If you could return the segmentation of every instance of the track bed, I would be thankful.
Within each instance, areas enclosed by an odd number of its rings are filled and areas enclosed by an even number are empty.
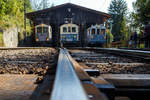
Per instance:
[[[80,63],[84,63],[86,65],[91,68],[100,70],[100,73],[103,74],[150,74],[150,64],[144,62],[140,59],[134,58],[136,59],[124,57],[122,54],[122,56],[118,56],[105,53],[96,53],[91,51],[77,50],[70,50],[71,54],[74,58],[75,59]]]
[[[100,90],[101,91],[108,95],[109,99],[111,100],[148,100],[145,98],[150,98],[149,94],[150,92],[150,83],[149,79],[150,75],[150,64],[143,60],[138,57],[128,57],[124,55],[126,54],[120,53],[119,55],[110,51],[108,52],[110,53],[103,51],[104,52],[100,52],[96,50],[92,51],[93,50],[82,50],[72,49],[71,48],[70,53],[75,60],[82,66],[85,71],[87,71],[87,69],[90,69],[88,73],[90,72],[91,73],[99,71],[100,74],[94,76],[96,80],[103,80],[102,79],[102,78],[109,83],[101,83],[101,81],[100,82],[98,87]],[[111,95],[112,96],[116,97],[113,99],[111,99]],[[110,89],[112,88],[112,84],[113,85],[115,89]]]
[[[18,48],[10,50],[11,49],[0,50],[0,81],[1,79],[0,88],[0,100],[41,100],[44,98],[46,99],[44,100],[49,100],[50,88],[51,86],[52,88],[52,83],[54,79],[55,72],[57,61],[58,52],[56,49],[52,48],[27,48],[17,49]]]

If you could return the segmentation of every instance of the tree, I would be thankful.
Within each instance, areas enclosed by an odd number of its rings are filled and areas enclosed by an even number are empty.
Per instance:
[[[130,24],[131,30],[132,32],[137,31],[139,32],[137,33],[141,33],[138,35],[142,36],[144,32],[144,27],[143,26],[148,24],[150,21],[150,0],[135,0],[137,1],[133,3],[133,7],[134,9],[132,13],[130,15],[131,21],[130,19]]]
[[[52,7],[53,6],[54,6],[53,2],[52,5],[49,0],[40,0],[38,3],[37,0],[32,0],[31,3],[32,1],[32,6],[34,10],[40,10]]]
[[[127,21],[125,17],[123,17],[123,19],[121,23],[120,33],[122,36],[122,40],[128,40],[129,38],[129,32],[127,24]]]
[[[134,3],[135,8],[135,12],[137,16],[138,21],[137,19],[137,21],[142,24],[148,24],[146,23],[150,22],[150,0],[136,0],[135,5]]]
[[[23,23],[24,25],[23,21],[24,15],[24,0],[0,0],[0,27],[2,27],[4,29],[10,27],[18,27],[23,28]],[[27,11],[31,11],[32,10],[31,8],[30,1],[28,0],[26,0],[27,4],[26,2],[27,7]]]
[[[111,15],[110,24],[112,24],[112,30],[111,30],[114,37],[114,40],[117,41],[122,40],[120,39],[125,39],[125,37],[127,33],[126,19],[127,9],[127,5],[126,1],[122,0],[112,0],[108,10],[110,15]]]
[[[112,34],[108,28],[106,34],[107,32],[107,46],[110,47],[111,47],[111,44],[114,38]]]
[[[22,40],[23,39],[24,23],[24,1],[26,1],[26,11],[28,12],[32,11],[31,6],[30,0],[0,0],[0,28],[3,30],[7,30],[9,28],[18,28],[20,34],[18,34],[22,36]],[[29,22],[28,20],[27,23],[27,31],[30,31]]]

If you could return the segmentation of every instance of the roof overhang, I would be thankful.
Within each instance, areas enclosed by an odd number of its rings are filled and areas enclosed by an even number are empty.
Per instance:
[[[108,14],[100,11],[95,10],[88,8],[80,6],[75,4],[70,3],[67,3],[60,5],[49,8],[45,9],[32,12],[26,14],[27,18],[32,19],[32,17],[37,16],[37,14],[39,14],[52,11],[53,10],[66,6],[69,6],[67,5],[71,6],[76,7],[80,9],[84,10],[88,12],[90,12],[103,16],[107,19],[111,17],[112,16]]]

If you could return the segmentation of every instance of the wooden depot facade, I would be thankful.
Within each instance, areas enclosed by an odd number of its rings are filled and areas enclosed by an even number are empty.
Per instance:
[[[33,12],[29,13],[26,14],[27,18],[31,20],[33,23],[33,28],[37,25],[42,24],[50,25],[52,28],[52,44],[55,46],[59,46],[60,44],[60,26],[67,23],[71,23],[75,24],[79,26],[79,42],[78,46],[86,46],[87,29],[92,25],[97,25],[95,24],[101,25],[99,24],[104,24],[110,16],[109,14],[94,10],[77,5],[71,3],[67,3],[65,4],[64,4],[56,6],[46,9]],[[33,29],[33,33],[34,32],[34,28]]]

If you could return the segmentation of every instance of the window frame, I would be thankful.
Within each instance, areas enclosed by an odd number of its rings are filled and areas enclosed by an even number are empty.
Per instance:
[[[77,31],[77,27],[74,26],[72,27],[72,33],[76,33]],[[75,31],[73,31],[74,30],[75,28]]]
[[[65,27],[62,27],[62,31],[63,33],[67,33],[68,31],[67,27],[63,26]],[[66,31],[63,30],[66,29]]]
[[[98,27],[97,29],[97,33],[99,36],[100,32],[100,29]]]
[[[91,31],[91,35],[95,35],[96,31],[95,28],[92,28]],[[94,31],[93,32],[93,30],[94,30]]]
[[[101,29],[101,34],[104,35],[106,30],[105,29]]]
[[[42,33],[45,33],[46,33],[46,32],[44,32],[44,28],[47,28],[47,33],[48,33],[49,33],[49,27],[45,26],[42,26],[42,31],[43,29]]]

